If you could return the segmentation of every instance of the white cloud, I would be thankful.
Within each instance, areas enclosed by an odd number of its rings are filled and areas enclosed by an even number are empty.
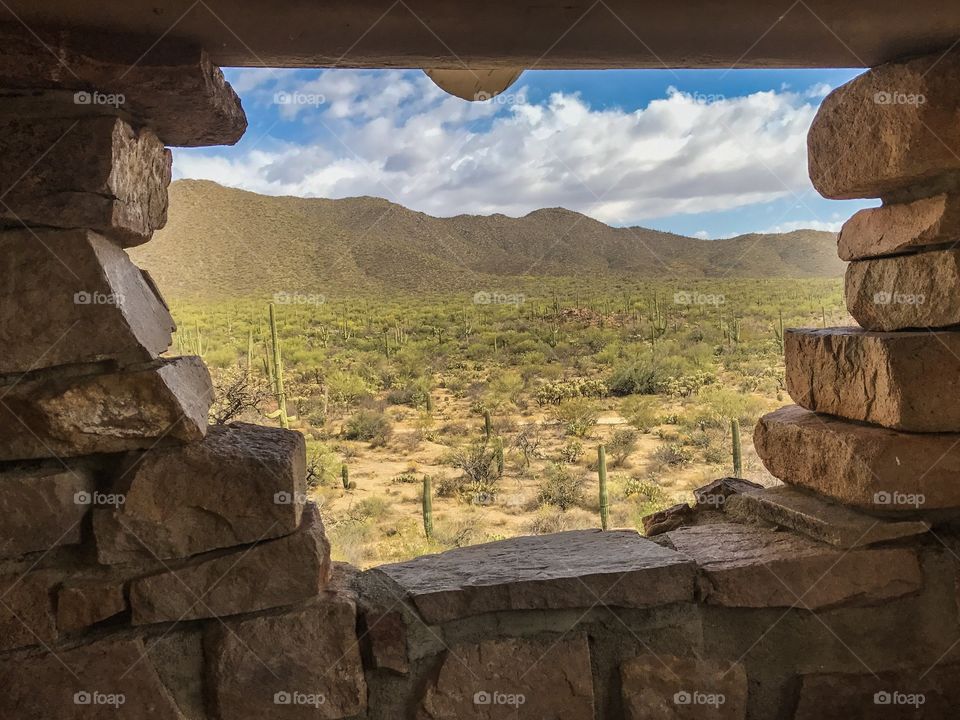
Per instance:
[[[738,97],[690,95],[670,87],[667,96],[633,112],[592,108],[577,94],[556,93],[538,104],[524,103],[524,88],[514,88],[506,102],[470,103],[445,95],[419,72],[331,70],[305,78],[302,72],[265,71],[262,79],[247,71],[240,77],[245,106],[290,130],[281,137],[256,137],[234,150],[176,151],[176,176],[202,178],[267,194],[333,197],[376,195],[434,215],[499,212],[518,216],[542,207],[563,206],[612,224],[634,224],[650,218],[724,210],[798,195],[810,189],[806,168],[806,133],[816,109],[811,96],[824,90],[764,92]],[[280,91],[323,97],[323,104],[276,107],[271,100]]]

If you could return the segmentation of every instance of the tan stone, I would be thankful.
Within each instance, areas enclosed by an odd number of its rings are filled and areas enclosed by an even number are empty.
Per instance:
[[[119,372],[107,372],[102,367],[82,366],[38,372],[22,378],[8,378],[6,384],[0,384],[0,461],[73,456],[150,448],[162,443],[170,444],[199,441],[205,434],[213,390],[209,374],[200,357],[184,357],[158,361]]]
[[[762,417],[755,428],[754,445],[760,458],[771,474],[787,483],[808,489],[855,508],[884,513],[910,513],[960,508],[960,485],[956,482],[960,469],[960,434],[928,434],[906,433],[819,415],[795,406],[788,406]]]
[[[620,668],[622,696],[625,720],[647,720],[653,718],[660,720],[697,720],[714,718],[726,720],[741,720],[746,717],[747,697],[747,674],[742,664],[696,658],[661,655],[643,655],[626,661]]]
[[[167,188],[170,182],[172,155],[150,130],[136,131],[120,118],[106,117],[37,119],[17,117],[7,118],[0,115],[0,222],[19,227],[23,225],[68,228],[88,228],[106,235],[126,248],[148,241],[154,231],[165,224],[167,213]]]
[[[940,250],[886,258],[857,261],[849,264],[845,276],[845,295],[848,311],[861,326],[870,330],[889,331],[911,328],[942,328],[960,323],[960,250]]]
[[[330,550],[318,509],[311,503],[306,506],[301,527],[297,532],[282,538],[239,548],[227,554],[215,553],[210,557],[200,556],[190,564],[134,581],[129,589],[134,625],[232,615],[294,604],[316,596],[330,578]]]
[[[0,686],[5,690],[0,695],[0,717],[19,720],[103,720],[110,717],[119,720],[185,720],[151,664],[144,641],[140,639],[110,639],[66,650],[29,657],[11,657],[0,659]]]
[[[612,531],[586,530],[517,538],[457,549],[434,555],[423,556],[407,562],[381,566],[375,570],[396,582],[411,599],[426,622],[434,624],[483,613],[512,610],[582,608],[598,606],[643,607],[692,600],[694,568],[688,559],[631,531]]]
[[[4,349],[0,362],[0,375],[25,372],[62,365],[114,360],[123,366],[154,359],[169,348],[175,324],[165,304],[156,291],[149,277],[133,264],[125,252],[103,236],[84,230],[38,230],[0,230],[0,344]]]
[[[183,558],[211,550],[262,541],[293,533],[299,525],[306,494],[305,443],[302,433],[236,422],[226,426],[212,426],[204,440],[181,447],[159,448],[129,455],[117,470],[112,492],[123,495],[125,502],[113,509],[96,510],[94,524],[99,562],[106,564],[126,562],[140,558]]]
[[[360,619],[360,638],[366,665],[376,668],[388,670],[403,675],[409,673],[407,630],[403,614],[397,610],[380,606],[363,604]]]
[[[920,520],[895,520],[879,519],[790,486],[784,485],[742,494],[732,498],[727,510],[737,516],[755,518],[794,530],[816,540],[844,549],[864,546],[926,533],[931,528],[927,522]]]
[[[11,558],[38,551],[45,551],[55,546],[79,544],[82,538],[82,521],[90,509],[87,499],[96,488],[92,472],[82,467],[66,468],[55,466],[19,468],[0,473],[0,558]]]
[[[124,591],[125,582],[122,577],[117,575],[106,575],[67,581],[60,589],[57,596],[57,626],[61,632],[71,632],[87,628],[95,624],[113,617],[127,610],[127,604]]]
[[[0,651],[37,645],[48,645],[54,643],[58,636],[53,598],[53,588],[62,580],[62,574],[54,571],[37,570],[4,575],[0,579]],[[8,717],[1,712],[0,717]]]
[[[866,259],[914,251],[922,247],[954,242],[960,239],[960,194],[941,194],[933,197],[858,211],[843,226],[838,239],[838,252],[841,259],[848,261]]]
[[[954,392],[960,393],[960,333],[923,331],[892,333],[870,332],[854,328],[792,329],[785,332],[786,387],[791,396],[798,405],[810,410],[896,429],[919,432],[945,432],[960,431],[960,403],[954,402]]]
[[[825,98],[808,133],[808,156],[810,177],[816,189],[826,197],[835,199],[889,197],[908,188],[929,188],[928,195],[941,190],[945,177],[960,170],[960,127],[955,118],[960,99],[956,79],[960,71],[960,53],[937,53],[902,62],[893,62],[874,68],[836,89]]]
[[[587,639],[582,635],[568,635],[556,640],[537,640],[516,638],[488,640],[475,644],[458,644],[448,650],[437,675],[427,688],[416,715],[417,720],[459,720],[466,718],[481,720],[508,718],[549,718],[553,720],[594,720],[593,676]]]
[[[366,709],[367,692],[356,634],[356,614],[354,600],[342,594],[328,593],[314,601],[280,613],[225,620],[224,624],[210,623],[205,644],[212,701],[218,717],[234,720],[314,720],[353,717]]]
[[[704,603],[733,607],[794,607],[816,609],[852,602],[877,602],[913,593],[922,587],[923,577],[916,554],[908,549],[873,549],[841,551],[792,533],[733,523],[717,523],[680,529],[666,534],[671,545],[697,562],[700,574],[700,593]]]
[[[742,478],[732,477],[725,477],[714,481],[693,491],[697,506],[711,509],[722,509],[730,498],[762,488],[759,484]]]
[[[150,127],[166,145],[191,146],[233,144],[241,137],[246,127],[246,119],[239,98],[203,49],[169,35],[156,34],[150,37],[106,35],[89,28],[81,32],[47,32],[38,27],[27,34],[20,26],[0,30],[0,86],[6,89],[4,106],[9,113],[22,117],[74,117],[78,115],[121,115],[135,125]],[[50,91],[37,98],[37,91]],[[15,90],[24,90],[17,98]]]
[[[678,528],[685,524],[692,524],[695,513],[694,509],[686,503],[679,503],[662,510],[644,516],[641,520],[645,536],[652,537]]]

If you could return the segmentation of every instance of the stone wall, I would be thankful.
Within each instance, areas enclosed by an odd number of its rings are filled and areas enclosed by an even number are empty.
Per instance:
[[[43,46],[18,36],[0,51],[0,82],[16,111],[0,130],[0,565],[0,719],[134,718],[213,720],[348,718],[511,718],[552,719],[949,717],[960,700],[960,622],[957,591],[960,417],[953,401],[958,380],[955,275],[957,133],[956,62],[951,56],[880,67],[829,96],[810,133],[811,176],[828,197],[884,197],[885,206],[855,215],[840,234],[840,255],[848,260],[847,303],[862,327],[787,332],[787,386],[796,404],[761,419],[755,443],[769,469],[787,484],[769,490],[729,477],[697,490],[695,507],[678,506],[648,519],[648,538],[629,530],[567,532],[465,548],[363,572],[331,562],[320,513],[305,497],[305,441],[293,431],[242,424],[207,427],[211,380],[198,357],[166,358],[174,322],[150,278],[132,264],[123,249],[146,241],[165,220],[171,144],[234,142],[246,126],[239,100],[201,50],[173,65],[162,41],[142,58],[94,58],[60,40],[59,55],[75,72],[53,73]],[[884,93],[923,94],[925,103],[884,103]],[[92,93],[119,98],[122,102],[90,102]]]

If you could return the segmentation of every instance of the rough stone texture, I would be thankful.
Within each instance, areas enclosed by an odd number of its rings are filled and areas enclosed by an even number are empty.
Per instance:
[[[32,572],[11,574],[0,577],[0,651],[42,644],[52,644],[58,637],[52,590],[62,577],[58,572],[40,570]],[[9,717],[1,712],[0,717]]]
[[[329,580],[330,572],[329,544],[326,538],[318,509],[311,503],[305,507],[301,528],[292,535],[209,557],[200,556],[195,562],[170,571],[136,580],[131,584],[130,598],[134,625],[232,615],[294,604],[317,595]]]
[[[846,602],[878,602],[912,593],[922,586],[922,573],[915,553],[907,549],[876,549],[840,551],[792,533],[733,523],[726,523],[684,528],[667,534],[670,545],[697,562],[700,574],[700,593],[703,601],[709,604],[736,607],[795,607],[813,609],[833,606]]]
[[[693,491],[694,496],[698,505],[716,509],[722,509],[730,497],[760,489],[764,486],[742,478],[726,477],[714,481]]]
[[[644,655],[627,661],[621,667],[621,689],[625,720],[671,719],[682,720],[686,719],[695,720],[714,718],[726,720],[741,720],[746,717],[747,701],[747,675],[743,665],[722,661],[660,655]]]
[[[124,590],[124,578],[111,574],[102,576],[70,580],[61,587],[57,596],[57,626],[61,632],[71,632],[83,629],[113,617],[125,611],[127,606]]]
[[[739,495],[728,505],[728,511],[740,516],[756,518],[794,530],[814,539],[841,548],[854,548],[926,533],[931,528],[927,522],[920,520],[889,520],[872,517],[804,491],[788,486],[779,486]]]
[[[402,612],[363,602],[361,606],[360,625],[360,638],[366,666],[388,670],[403,675],[409,672],[408,648],[406,624]]]
[[[0,374],[22,373],[60,365],[114,360],[123,365],[154,359],[169,348],[175,323],[149,277],[132,263],[126,253],[105,237],[86,230],[39,230],[0,231],[0,342],[4,350],[0,358]]]
[[[82,521],[91,507],[85,500],[95,491],[95,482],[91,472],[83,468],[69,468],[49,466],[36,468],[23,467],[0,473],[0,558],[10,558],[37,551],[45,551],[54,546],[79,544],[82,538]]]
[[[302,433],[241,423],[225,426],[212,426],[203,441],[181,447],[159,448],[131,455],[119,466],[112,492],[124,495],[126,502],[114,509],[96,510],[93,517],[99,561],[105,565],[152,557],[166,559],[186,557],[219,548],[236,546],[291,534],[299,526],[306,493],[305,442]]]
[[[574,635],[561,638],[543,640],[511,639],[488,640],[475,644],[455,645],[446,653],[437,677],[427,688],[416,715],[417,720],[442,720],[520,718],[549,718],[553,720],[594,720],[594,696],[589,645],[584,635]]]
[[[18,227],[23,224],[69,228],[88,228],[105,234],[128,248],[150,240],[153,231],[165,225],[167,214],[167,190],[171,177],[172,155],[150,130],[138,132],[120,118],[105,117],[40,119],[34,118],[7,118],[0,115],[0,220]]]
[[[25,33],[19,24],[0,29],[0,86],[7,90],[4,104],[10,113],[23,117],[69,117],[81,114],[109,115],[121,114],[135,125],[151,127],[166,145],[195,146],[233,144],[242,136],[247,124],[239,98],[204,51],[170,35],[130,36],[104,35],[87,27],[83,32],[46,32],[37,28]],[[90,91],[111,95],[124,102],[110,104],[105,99],[92,96]],[[19,98],[12,90],[24,90]],[[37,96],[37,90],[51,91]],[[75,98],[77,91],[86,94]]]
[[[679,503],[663,510],[652,513],[642,518],[644,533],[647,537],[652,537],[678,528],[691,521],[694,515],[694,509],[686,503]]]
[[[382,566],[377,570],[396,582],[411,599],[426,622],[434,624],[483,613],[513,610],[588,608],[595,606],[642,607],[692,600],[694,567],[687,559],[630,531],[611,531],[587,530],[517,538],[452,550],[441,554],[425,556],[403,563]]]
[[[207,429],[207,414],[212,401],[213,388],[208,371],[199,357],[183,357],[158,361],[119,372],[109,372],[97,366],[82,366],[38,372],[21,378],[8,378],[6,384],[0,384],[0,461],[75,456],[150,448],[162,443],[194,442],[203,438]]]
[[[874,68],[836,89],[825,98],[808,133],[808,157],[810,177],[816,189],[824,196],[832,199],[888,197],[904,189],[916,186],[936,189],[943,176],[960,170],[960,127],[955,118],[960,99],[956,79],[960,71],[960,53],[937,53],[904,62],[893,62]]]
[[[843,225],[838,240],[838,255],[845,261],[860,260],[914,251],[921,247],[956,242],[960,237],[960,194],[941,194],[933,197],[858,211]]]
[[[787,406],[762,417],[755,428],[754,445],[759,457],[771,474],[787,483],[803,487],[853,507],[883,513],[911,513],[960,508],[960,485],[956,482],[960,469],[960,434],[912,434],[851,422],[816,414],[795,406]]]
[[[343,593],[326,593],[321,598],[283,613],[233,619],[208,625],[205,643],[210,691],[218,717],[233,720],[310,720],[352,717],[365,709],[367,692],[355,628],[355,602]]]
[[[960,250],[936,250],[914,254],[858,261],[849,264],[845,276],[845,297],[848,311],[861,326],[870,330],[889,331],[910,328],[940,328],[960,323],[960,302],[958,296],[960,285]]]
[[[205,685],[205,662],[203,652],[203,629],[193,626],[178,626],[165,630],[163,634],[149,639],[149,658],[163,683],[174,699],[185,720],[211,720],[206,710]]]
[[[960,701],[960,665],[925,665],[894,672],[884,672],[876,674],[817,674],[802,676],[795,720],[849,720],[853,718],[890,718],[898,720],[915,720],[919,718],[931,720],[954,717]]]
[[[889,428],[919,432],[960,432],[960,405],[954,401],[955,393],[960,393],[960,333],[923,331],[895,333],[868,332],[857,328],[827,328],[823,329],[792,329],[785,332],[786,388],[795,402],[806,409],[849,419],[873,423]]]
[[[49,720],[56,718],[75,720],[102,720],[109,717],[118,720],[184,720],[173,700],[162,684],[149,659],[142,659],[147,649],[141,639],[118,639],[100,641],[71,650],[25,658],[7,658],[0,661],[0,686],[5,690],[0,695],[0,717],[21,720]],[[110,696],[122,696],[122,703],[111,702]]]

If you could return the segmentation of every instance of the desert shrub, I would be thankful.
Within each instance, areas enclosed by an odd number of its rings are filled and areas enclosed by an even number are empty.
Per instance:
[[[209,414],[211,423],[219,425],[228,423],[238,418],[248,411],[260,412],[261,404],[270,397],[269,388],[260,376],[250,374],[243,366],[233,366],[214,374],[215,399]]]
[[[395,476],[391,479],[391,483],[396,484],[414,484],[423,482],[421,476],[414,472],[408,471]]]
[[[368,410],[361,410],[350,417],[344,424],[343,435],[346,439],[351,440],[369,441],[372,447],[381,447],[386,444],[392,434],[392,427],[389,419],[384,413]]]
[[[599,415],[594,401],[586,398],[574,398],[563,401],[553,409],[553,417],[562,424],[567,433],[580,438],[587,437],[595,425]]]
[[[649,360],[641,359],[615,368],[607,382],[608,387],[611,394],[621,396],[638,394],[649,395],[655,394],[659,391],[664,378],[658,367]]]
[[[565,400],[576,398],[594,398],[605,397],[608,393],[608,389],[605,383],[598,379],[576,378],[575,379],[545,383],[538,388],[534,397],[539,405],[556,405]]]
[[[341,463],[335,452],[324,443],[309,443],[307,450],[306,483],[309,490],[322,486],[328,486],[340,482],[340,473]]]
[[[538,495],[538,504],[543,505],[551,505],[566,510],[580,502],[583,496],[582,485],[582,478],[574,473],[569,466],[559,463],[554,463],[546,470],[546,477],[540,487]]]
[[[352,406],[356,404],[362,399],[370,395],[369,389],[363,378],[355,374],[338,370],[331,373],[326,377],[326,383],[331,401],[344,406]]]
[[[716,465],[721,465],[725,463],[729,460],[728,455],[724,448],[718,445],[709,445],[704,452],[704,458],[705,462]]]
[[[678,443],[667,443],[665,442],[658,445],[653,454],[653,459],[661,465],[667,465],[673,467],[681,467],[689,464],[693,459],[693,454],[689,449]]]
[[[541,432],[541,426],[537,423],[531,423],[524,426],[517,432],[512,447],[521,454],[524,469],[529,468],[531,461],[539,455],[539,447],[542,441]]]
[[[637,430],[626,429],[616,431],[608,442],[606,448],[611,457],[613,466],[622,466],[626,461],[630,454],[636,449],[638,438]]]
[[[624,481],[623,488],[623,494],[625,498],[630,498],[637,499],[644,502],[665,502],[667,498],[666,494],[661,486],[649,478],[645,479],[634,476],[631,476]]]
[[[450,455],[449,463],[463,472],[459,494],[466,499],[475,504],[488,504],[496,497],[499,480],[496,449],[483,443],[474,443],[464,448],[457,449]]]
[[[629,423],[644,433],[650,432],[659,422],[660,400],[654,396],[643,396],[635,395],[625,399],[621,407],[621,413]]]
[[[576,439],[571,439],[560,449],[559,454],[562,461],[569,464],[573,464],[577,463],[584,453],[584,448],[582,443]]]

